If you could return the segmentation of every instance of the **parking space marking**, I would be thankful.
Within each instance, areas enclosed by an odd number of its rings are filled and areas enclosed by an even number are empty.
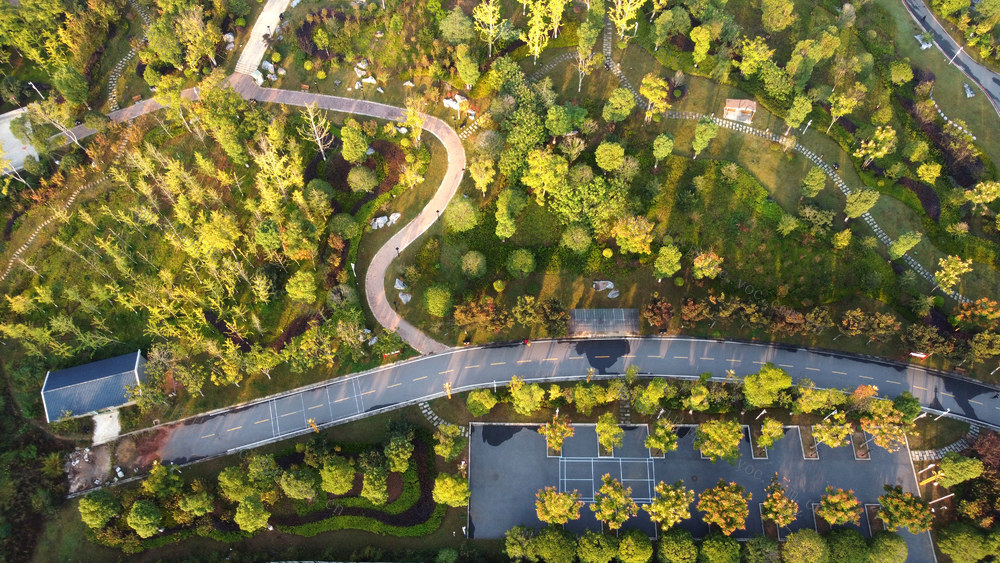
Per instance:
[[[427,376],[423,376],[413,379],[412,381],[416,382],[427,378]]]
[[[635,355],[631,354],[627,354],[622,356],[622,357],[627,358],[635,358]]]

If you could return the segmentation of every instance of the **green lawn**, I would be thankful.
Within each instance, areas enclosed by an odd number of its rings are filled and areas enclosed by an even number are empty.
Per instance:
[[[908,434],[908,439],[911,450],[929,450],[941,448],[954,443],[966,435],[969,430],[969,424],[961,421],[945,417],[935,421],[933,416],[929,415],[916,421],[914,431]]]

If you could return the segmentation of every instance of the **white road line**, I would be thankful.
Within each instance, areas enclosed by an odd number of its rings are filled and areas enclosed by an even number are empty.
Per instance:
[[[788,364],[778,364],[779,367],[793,368],[795,366]]]
[[[874,378],[874,377],[862,375],[859,375],[858,377],[870,380],[873,380]]]
[[[839,371],[833,370],[832,369],[832,373],[840,375],[847,375],[847,373]]]
[[[900,382],[893,380],[887,380],[886,379],[887,383],[896,384],[901,384]]]
[[[820,369],[819,368],[809,367],[805,367],[806,370],[811,371],[820,371]]]

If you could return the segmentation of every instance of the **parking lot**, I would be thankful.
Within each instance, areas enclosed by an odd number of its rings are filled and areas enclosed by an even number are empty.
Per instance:
[[[610,474],[632,488],[633,499],[640,505],[649,502],[657,483],[681,480],[698,494],[722,480],[739,482],[752,496],[746,529],[732,534],[739,540],[764,533],[758,506],[766,498],[764,490],[774,473],[787,480],[788,495],[799,503],[799,516],[789,529],[782,530],[782,537],[795,530],[816,525],[809,505],[819,501],[827,485],[853,490],[861,504],[876,504],[885,484],[901,485],[907,492],[917,491],[916,480],[906,449],[893,453],[874,447],[870,460],[856,461],[851,447],[831,448],[820,446],[820,460],[807,460],[803,458],[798,429],[790,426],[765,459],[754,459],[746,432],[736,465],[705,460],[693,446],[695,427],[678,427],[679,448],[655,459],[643,445],[648,430],[646,426],[627,426],[622,446],[610,457],[600,457],[594,425],[575,425],[575,435],[565,441],[561,457],[548,457],[544,437],[537,433],[537,426],[525,425],[472,424],[470,430],[470,538],[501,538],[512,526],[521,525],[538,528],[542,526],[535,514],[535,493],[546,486],[557,486],[561,491],[577,490],[585,501],[591,501],[604,474]],[[933,561],[933,551],[929,534],[902,533],[909,547],[911,562]],[[602,529],[589,507],[582,508],[580,520],[568,522],[566,528],[576,533]],[[639,515],[629,520],[622,529],[638,528],[655,538],[657,529],[641,509]],[[709,531],[693,505],[692,518],[681,524],[698,538]],[[868,538],[872,532],[864,514],[857,529]]]

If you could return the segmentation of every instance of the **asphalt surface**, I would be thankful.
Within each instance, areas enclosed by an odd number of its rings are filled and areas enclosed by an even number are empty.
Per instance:
[[[470,477],[469,535],[477,539],[500,539],[514,525],[542,528],[535,511],[535,492],[552,485],[562,492],[578,490],[584,503],[591,503],[605,473],[631,488],[633,501],[646,505],[654,496],[656,483],[683,480],[685,487],[698,493],[715,486],[719,479],[737,482],[753,495],[745,529],[734,532],[733,537],[741,539],[765,533],[758,505],[766,499],[765,489],[775,472],[785,481],[788,496],[800,506],[793,523],[779,532],[783,538],[793,531],[817,526],[810,506],[820,501],[827,485],[851,490],[861,504],[876,505],[884,484],[901,485],[905,491],[917,493],[917,479],[905,447],[893,453],[874,447],[869,459],[856,459],[852,447],[830,448],[821,444],[818,449],[819,460],[804,458],[801,437],[796,427],[786,427],[784,436],[768,449],[766,458],[754,458],[748,437],[749,428],[744,427],[744,439],[739,446],[739,457],[734,464],[705,460],[694,446],[695,432],[693,425],[678,425],[678,449],[655,458],[643,444],[649,429],[645,426],[626,426],[622,446],[615,448],[612,457],[600,457],[593,424],[574,424],[575,434],[565,441],[560,457],[548,457],[545,438],[538,434],[534,425],[476,424],[470,425]],[[898,532],[908,545],[908,563],[934,562],[930,533],[912,534],[903,529]],[[565,528],[581,536],[585,530],[601,531],[601,525],[588,506],[580,511],[581,518],[566,524]],[[700,538],[710,532],[695,502],[691,507],[692,516],[678,525]],[[652,537],[658,532],[644,510],[625,522],[623,530],[638,529]],[[872,536],[867,515],[863,514],[858,525],[848,525],[868,537]]]
[[[904,5],[921,28],[932,33],[936,44],[943,54],[950,60],[954,57],[953,64],[960,68],[967,77],[978,85],[985,93],[996,111],[1000,116],[1000,75],[985,67],[976,61],[963,50],[947,32],[922,0],[902,0]]]
[[[252,403],[158,427],[155,447],[162,462],[185,463],[244,449],[311,431],[310,418],[319,427],[342,423],[445,395],[445,383],[455,392],[481,387],[504,386],[514,374],[528,381],[581,380],[592,367],[600,378],[617,377],[633,364],[645,375],[692,378],[709,371],[720,381],[731,368],[738,379],[759,370],[762,364],[771,361],[789,372],[796,381],[807,378],[820,387],[852,389],[862,384],[877,385],[880,396],[893,397],[910,390],[932,414],[944,414],[1000,430],[1000,399],[994,399],[1000,388],[911,366],[838,353],[758,344],[679,337],[663,338],[546,341],[454,349],[444,353],[425,356],[278,395]]]

